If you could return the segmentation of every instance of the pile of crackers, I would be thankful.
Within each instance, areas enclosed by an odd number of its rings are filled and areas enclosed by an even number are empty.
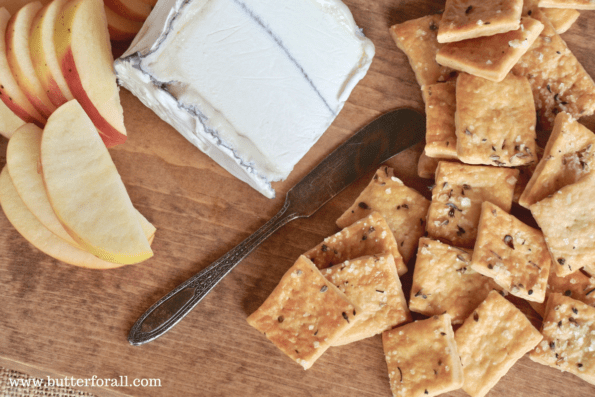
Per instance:
[[[474,397],[484,396],[526,352],[533,361],[567,371],[595,385],[595,276],[595,222],[595,135],[576,119],[595,113],[595,84],[559,35],[578,18],[578,9],[595,9],[594,0],[447,0],[443,12],[393,26],[390,31],[399,48],[406,52],[422,90],[427,116],[426,147],[418,168],[421,177],[435,178],[431,201],[399,180],[390,167],[380,167],[367,187],[336,222],[342,230],[302,255],[259,309],[247,320],[289,357],[307,369],[331,346],[341,346],[381,333],[391,388],[395,396],[433,396],[461,388]],[[507,298],[508,294],[525,300],[544,318],[540,331]],[[533,228],[510,213],[514,201],[530,211],[540,229]],[[409,261],[414,262],[412,287],[407,301],[399,277],[407,272]],[[544,149],[536,146],[536,130],[552,131]],[[429,318],[412,322],[411,311]]]

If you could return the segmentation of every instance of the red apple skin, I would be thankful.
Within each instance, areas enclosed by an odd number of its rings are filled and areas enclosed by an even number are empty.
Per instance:
[[[133,21],[144,22],[149,15],[145,13],[140,14],[128,8],[125,4],[118,0],[104,0],[104,4],[119,15],[125,18]],[[151,6],[147,5],[143,1],[137,0],[143,3],[144,8],[147,8],[147,12]]]
[[[32,123],[41,128],[44,128],[44,123],[32,116],[25,110],[13,101],[11,97],[5,91],[3,86],[0,86],[0,98],[11,111],[20,118],[27,123]]]
[[[62,72],[66,80],[71,91],[94,124],[100,133],[102,139],[107,147],[110,148],[125,142],[128,136],[122,134],[109,123],[99,112],[85,91],[79,74],[77,70],[72,49],[68,48],[63,57],[61,63]]]

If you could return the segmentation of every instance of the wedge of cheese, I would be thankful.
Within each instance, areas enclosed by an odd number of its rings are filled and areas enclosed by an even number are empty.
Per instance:
[[[269,183],[285,179],[296,164],[316,142],[337,116],[354,87],[366,74],[374,55],[374,46],[357,27],[348,8],[340,0],[163,0],[158,3],[129,49],[115,64],[119,82],[190,141],[231,173],[269,198],[276,194]]]

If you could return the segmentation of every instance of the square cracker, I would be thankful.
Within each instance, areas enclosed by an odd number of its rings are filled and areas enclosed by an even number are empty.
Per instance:
[[[436,61],[436,54],[443,44],[438,44],[437,37],[438,27],[440,23],[441,15],[436,14],[427,16],[395,25],[390,28],[390,33],[398,48],[402,50],[407,56],[411,66],[415,74],[418,84],[422,87],[426,85],[447,81],[451,77],[456,76],[456,72],[447,67],[439,65]]]
[[[480,274],[471,269],[471,252],[427,238],[421,238],[414,270],[409,306],[410,310],[429,316],[447,312],[451,317],[452,324],[461,324],[484,299],[495,286],[491,279]]]
[[[484,397],[490,390],[522,356],[534,348],[541,341],[542,336],[521,311],[495,291],[491,291],[488,296],[465,321],[455,334],[456,341],[463,366],[464,378],[463,390],[473,397]]]
[[[580,12],[575,9],[548,8],[544,8],[540,11],[548,18],[552,24],[552,26],[557,34],[562,34],[569,30],[572,25],[574,24],[580,15]]]
[[[394,176],[394,169],[384,166],[378,170],[369,184],[358,197],[353,204],[336,222],[337,226],[344,228],[376,211],[384,217],[397,242],[398,248],[404,262],[408,263],[415,252],[418,240],[424,234],[426,215],[430,202],[415,190],[404,185],[402,181]]]
[[[535,106],[538,113],[538,122],[543,130],[551,130],[556,114],[562,111],[566,111],[576,118],[593,114],[595,110],[595,84],[593,80],[569,49],[564,41],[555,31],[551,23],[538,7],[527,7],[527,14],[543,23],[544,29],[534,43],[511,70],[514,74],[528,77],[533,91]]]
[[[575,120],[572,116],[565,112],[561,112],[556,117],[553,131],[548,140],[544,153],[518,203],[526,208],[552,194],[563,187],[576,182],[584,175],[595,169],[595,134]]]
[[[453,42],[485,36],[489,36],[518,29],[520,26],[520,19],[523,6],[523,0],[447,0],[441,22],[438,31],[437,41],[441,43]]]
[[[538,6],[544,8],[560,8],[564,9],[587,10],[595,10],[595,1],[589,0],[539,0]]]
[[[438,51],[436,58],[437,62],[442,65],[496,82],[502,81],[521,57],[531,46],[543,29],[543,23],[529,17],[523,17],[521,21],[521,29],[513,30],[505,33],[447,44]]]
[[[418,177],[426,179],[433,179],[439,162],[446,159],[433,158],[426,155],[425,150],[421,154],[418,161]]]
[[[447,159],[457,159],[456,150],[455,118],[456,104],[456,81],[452,80],[445,83],[441,83],[430,85],[423,87],[423,93],[425,100],[426,124],[426,143],[424,151],[427,156],[431,157]]]
[[[456,114],[457,156],[461,162],[472,164],[481,164],[503,166],[520,166],[530,164],[537,161],[535,137],[536,116],[531,87],[527,79],[510,74],[502,81],[497,83],[478,77],[463,73],[457,79],[456,97]]]
[[[456,246],[470,248],[474,246],[481,209],[481,204],[485,201],[490,201],[508,212],[511,208],[513,194],[519,171],[515,169],[500,167],[476,166],[447,162],[440,162],[436,171],[436,184],[432,191],[432,201],[428,213],[426,225],[429,236]]]
[[[325,238],[324,241],[304,254],[309,259],[320,269],[323,269],[349,260],[368,255],[384,254],[384,253],[393,255],[395,262],[397,273],[401,276],[407,272],[407,268],[399,251],[396,240],[389,227],[384,217],[378,212],[374,211],[368,216],[361,219],[332,236]]]
[[[549,298],[542,327],[543,341],[531,352],[530,357],[533,361],[556,368],[562,371],[567,371],[590,383],[595,385],[595,308],[558,293],[554,293]]]
[[[477,238],[474,249],[471,268],[477,272],[491,278],[505,290],[514,295],[529,301],[543,302],[545,298],[546,288],[551,265],[551,258],[543,236],[540,231],[530,227],[502,210],[497,206],[488,202],[483,202]]]
[[[277,286],[266,300],[247,320],[249,324],[261,332],[284,353],[306,369],[310,368],[315,361],[346,331],[361,317],[361,309],[349,301],[342,292],[324,277],[311,261],[301,255],[293,266],[287,271]]]
[[[545,300],[543,303],[529,302],[532,308],[543,317],[545,316],[545,311],[547,302],[550,295],[554,293],[560,293],[564,295],[580,301],[590,306],[595,307],[595,278],[591,278],[580,271],[571,274],[564,277],[559,277],[552,271],[549,276]]]
[[[360,307],[362,311],[362,318],[341,336],[333,345],[335,346],[347,344],[379,334],[402,323],[411,321],[411,316],[403,292],[394,262],[394,258],[389,254],[387,255],[367,256],[348,261],[322,270],[322,274],[342,292],[352,302]]]
[[[576,183],[566,186],[550,196],[530,206],[531,213],[542,230],[553,261],[553,268],[557,275],[561,277],[573,273],[587,264],[595,263],[595,199],[595,174],[591,173],[583,177]]]
[[[463,375],[449,315],[445,314],[440,316],[434,316],[428,319],[414,322],[384,333],[382,339],[388,370],[391,389],[394,397],[433,396],[459,389],[463,383]]]

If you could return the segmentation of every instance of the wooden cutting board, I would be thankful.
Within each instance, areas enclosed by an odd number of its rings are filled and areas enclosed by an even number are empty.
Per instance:
[[[153,258],[143,264],[106,271],[83,270],[55,261],[36,250],[11,227],[4,215],[0,213],[0,365],[43,377],[101,378],[160,379],[161,387],[133,387],[81,388],[100,395],[169,396],[391,396],[380,336],[328,351],[306,372],[278,351],[266,338],[246,324],[246,317],[261,304],[299,255],[337,230],[333,223],[369,181],[367,177],[354,184],[311,218],[294,221],[275,234],[241,264],[181,323],[160,339],[140,347],[130,347],[126,339],[130,327],[147,308],[167,292],[235,246],[273,216],[282,205],[285,192],[323,158],[358,129],[383,112],[402,106],[424,111],[420,91],[405,55],[397,49],[387,30],[391,25],[441,10],[443,1],[419,0],[346,0],[357,22],[376,47],[376,56],[367,77],[357,86],[337,119],[285,182],[276,184],[277,199],[269,200],[231,176],[126,91],[120,92],[130,140],[110,151],[135,205],[157,228]],[[595,388],[570,374],[537,364],[525,357],[517,363],[492,391],[489,396],[594,396]],[[591,48],[595,38],[595,12],[584,12],[564,38],[590,74],[595,76],[595,59]],[[428,182],[415,177],[419,146],[390,161],[401,179],[429,195]],[[7,140],[0,139],[0,166],[4,166]],[[581,120],[593,130],[595,118]],[[459,390],[445,395],[464,396]],[[405,277],[405,285],[411,277],[411,270]]]

